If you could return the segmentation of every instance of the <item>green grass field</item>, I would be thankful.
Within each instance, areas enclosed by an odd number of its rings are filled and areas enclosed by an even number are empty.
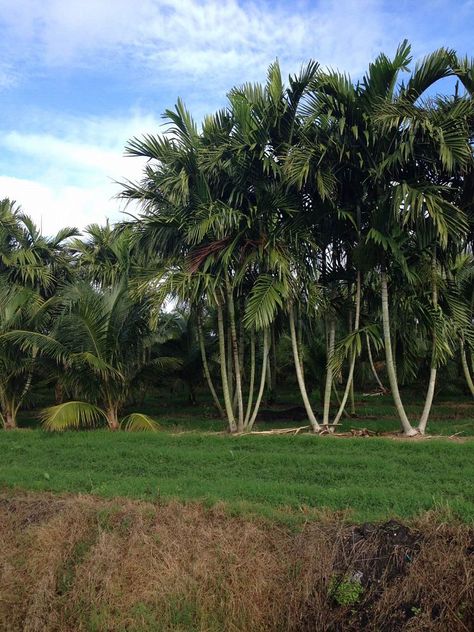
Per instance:
[[[409,518],[434,508],[448,509],[463,521],[474,520],[474,441],[459,443],[436,439],[409,442],[375,438],[342,439],[307,435],[289,436],[251,436],[235,437],[194,432],[176,433],[165,431],[155,434],[111,433],[105,430],[51,434],[38,430],[0,433],[0,484],[7,487],[60,492],[83,492],[108,497],[119,496],[155,500],[179,499],[185,501],[198,500],[208,504],[223,502],[234,512],[254,513],[291,520],[317,516],[317,510],[348,511],[348,520],[363,521],[385,519],[389,517]]]

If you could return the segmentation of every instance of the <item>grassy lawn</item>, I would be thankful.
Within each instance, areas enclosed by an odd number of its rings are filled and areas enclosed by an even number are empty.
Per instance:
[[[214,434],[161,432],[156,434],[111,433],[103,430],[49,434],[39,430],[0,432],[0,486],[29,489],[89,493],[107,497],[119,496],[155,500],[175,498],[186,501],[198,500],[210,505],[223,501],[231,511],[257,514],[294,520],[295,516],[306,517],[316,516],[319,509],[349,511],[349,520],[370,521],[391,517],[408,518],[434,508],[448,509],[465,522],[474,520],[474,442],[455,443],[436,439],[408,442],[377,438],[361,439],[342,439],[305,435],[291,436],[253,436],[235,437]]]

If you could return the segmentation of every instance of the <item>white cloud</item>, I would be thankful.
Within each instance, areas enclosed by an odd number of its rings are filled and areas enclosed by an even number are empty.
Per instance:
[[[43,166],[49,165],[60,168],[65,174],[74,170],[79,174],[84,171],[94,173],[100,178],[106,173],[120,173],[124,160],[118,151],[66,140],[47,134],[30,134],[13,131],[5,134],[0,143],[7,150],[18,153],[26,157],[37,159],[42,162]]]
[[[113,221],[120,218],[119,203],[111,198],[116,192],[113,187],[107,184],[100,186],[73,186],[64,185],[58,186],[38,181],[4,176],[0,176],[0,185],[1,197],[8,197],[16,201],[22,208],[42,229],[45,234],[55,234],[62,226],[75,226],[81,229],[90,223],[103,223],[108,216]]]
[[[270,60],[279,57],[287,71],[295,71],[300,63],[311,57],[326,65],[336,66],[357,75],[365,69],[369,60],[381,50],[390,52],[404,36],[411,37],[417,43],[417,53],[423,54],[428,48],[448,43],[443,39],[463,38],[466,23],[473,18],[474,6],[471,0],[458,1],[455,12],[447,0],[392,1],[387,0],[205,0],[85,0],[0,0],[0,23],[3,37],[0,43],[4,58],[19,64],[27,60],[38,68],[87,66],[109,70],[113,68],[133,81],[179,84],[195,81],[207,93],[209,87],[201,81],[208,78],[214,90],[227,88],[236,81],[261,79]]]
[[[18,176],[0,175],[0,197],[9,197],[16,200],[43,228],[46,233],[56,232],[62,225],[68,224],[82,228],[90,222],[103,222],[105,218],[118,219],[124,204],[115,198],[121,189],[115,182],[127,179],[135,180],[140,178],[144,163],[141,159],[123,157],[123,147],[129,138],[148,132],[157,132],[160,124],[151,116],[135,114],[119,119],[66,119],[56,122],[57,132],[37,133],[33,134],[14,130],[0,134],[0,147],[4,157],[0,164],[0,169],[5,173],[11,173],[5,162],[15,160],[18,172],[24,172],[28,164],[28,173]]]

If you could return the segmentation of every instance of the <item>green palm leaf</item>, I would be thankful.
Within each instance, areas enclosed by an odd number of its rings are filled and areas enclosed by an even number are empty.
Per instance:
[[[285,295],[285,289],[283,283],[277,279],[267,274],[261,274],[253,286],[248,299],[244,317],[244,323],[247,328],[255,327],[257,329],[263,329],[269,326],[276,316],[277,310],[283,306]]]
[[[121,427],[126,431],[148,431],[155,432],[160,430],[160,426],[158,422],[157,422],[147,415],[142,413],[131,413],[124,418],[121,423]]]
[[[70,401],[65,403],[47,408],[41,411],[40,416],[44,428],[49,431],[64,431],[69,429],[88,428],[95,426],[102,421],[106,422],[105,412],[96,406],[86,402],[78,401]]]

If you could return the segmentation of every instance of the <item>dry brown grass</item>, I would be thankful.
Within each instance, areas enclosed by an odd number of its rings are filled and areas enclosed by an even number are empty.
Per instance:
[[[0,629],[6,631],[186,631],[190,630],[224,632],[374,630],[450,631],[471,630],[474,622],[474,538],[472,529],[464,525],[444,524],[430,515],[408,528],[393,522],[380,526],[351,527],[335,516],[305,526],[298,534],[268,522],[231,517],[221,508],[207,510],[198,505],[158,505],[126,500],[107,501],[85,496],[54,496],[46,494],[5,494],[0,497]],[[350,592],[358,576],[361,586],[359,600],[343,606],[345,587]]]

